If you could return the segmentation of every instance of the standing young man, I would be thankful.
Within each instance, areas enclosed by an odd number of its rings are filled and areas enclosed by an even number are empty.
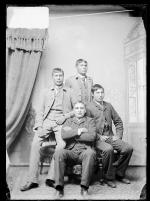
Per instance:
[[[101,150],[103,155],[103,159],[105,175],[105,180],[106,178],[107,183],[110,187],[114,188],[117,186],[114,182],[115,178],[123,182],[124,183],[128,184],[131,182],[126,178],[125,177],[125,173],[132,155],[133,150],[132,146],[122,140],[123,132],[123,123],[121,119],[118,114],[110,103],[103,101],[104,97],[104,89],[101,85],[97,84],[96,84],[92,87],[92,91],[93,101],[88,104],[86,108],[87,110],[87,115],[95,119],[97,132],[97,137],[98,135],[96,146],[97,150]],[[115,164],[113,164],[114,160],[114,148],[119,154],[119,158]],[[112,120],[116,128],[116,134],[115,136],[112,130]]]
[[[55,182],[56,186],[57,198],[59,198],[63,196],[64,192],[64,174],[67,161],[68,162],[81,163],[82,165],[81,186],[81,195],[85,197],[88,195],[88,190],[90,182],[92,178],[96,158],[96,154],[94,148],[93,148],[96,137],[96,128],[94,120],[92,118],[85,116],[85,112],[86,112],[84,103],[80,102],[76,102],[74,106],[74,114],[75,116],[66,120],[62,127],[62,137],[63,139],[66,143],[66,147],[63,149],[56,150],[54,154],[55,162]]]
[[[45,139],[46,138],[51,136],[52,130],[55,134],[56,144],[56,150],[65,147],[65,141],[62,139],[61,134],[61,128],[66,119],[72,116],[74,114],[70,111],[72,110],[72,106],[70,92],[63,84],[64,77],[64,73],[62,69],[58,68],[54,68],[52,72],[53,85],[48,89],[45,90],[42,95],[39,96],[39,106],[36,117],[34,129],[35,133],[31,147],[30,159],[29,166],[29,177],[26,184],[19,190],[24,191],[28,190],[32,188],[38,187],[38,170],[39,166],[40,154],[39,152],[42,144]],[[52,179],[53,179],[54,169],[54,161],[52,158],[51,164],[48,175],[48,179],[46,180],[46,184],[49,186],[53,186],[53,180],[51,182],[50,177],[51,175]]]
[[[77,73],[75,76],[72,76],[67,79],[66,78],[65,85],[70,88],[72,88],[71,89],[73,93],[73,104],[77,102],[77,101],[81,101],[86,104],[86,103],[91,101],[91,88],[93,84],[93,81],[91,77],[87,76],[88,66],[87,60],[79,59],[76,61],[76,65]]]

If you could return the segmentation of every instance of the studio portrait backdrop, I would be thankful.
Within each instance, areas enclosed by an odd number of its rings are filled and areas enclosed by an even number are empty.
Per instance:
[[[131,185],[126,185],[115,178],[117,188],[111,188],[106,185],[100,185],[104,175],[104,163],[101,158],[99,161],[98,175],[93,175],[93,183],[91,184],[88,192],[91,199],[140,199],[140,194],[145,196],[146,188],[146,148],[147,146],[146,137],[146,52],[147,24],[145,11],[141,9],[141,5],[136,5],[136,12],[133,6],[124,4],[114,5],[98,5],[63,5],[23,6],[7,6],[7,13],[6,40],[6,158],[6,182],[10,191],[11,198],[20,200],[29,199],[29,200],[36,199],[55,200],[54,195],[56,189],[47,187],[45,181],[51,157],[46,146],[47,156],[46,160],[41,157],[43,152],[40,151],[40,158],[36,166],[38,170],[39,174],[38,188],[25,192],[21,192],[21,187],[25,182],[28,176],[29,167],[31,152],[38,156],[39,152],[32,152],[35,147],[31,150],[34,134],[33,129],[38,112],[41,98],[43,99],[42,95],[45,88],[49,89],[53,81],[52,76],[52,68],[60,68],[64,70],[64,82],[68,77],[77,75],[76,62],[79,58],[87,61],[88,70],[87,75],[93,79],[93,84],[99,84],[103,86],[105,90],[105,96],[104,101],[111,103],[123,121],[123,136],[122,140],[133,147],[133,152],[126,173],[127,178],[131,181]],[[75,199],[80,199],[78,190],[79,186],[65,178],[64,198]],[[112,131],[116,134],[115,126],[113,124]],[[35,165],[32,171],[36,170]],[[84,166],[80,167],[80,172]]]
[[[72,75],[76,75],[75,61],[80,58],[87,60],[88,64],[88,75],[92,77],[94,82],[102,85],[105,89],[105,100],[112,103],[121,117],[124,123],[124,140],[133,145],[134,149],[133,155],[129,165],[146,165],[146,101],[145,97],[146,91],[146,80],[145,76],[146,64],[146,33],[142,17],[133,16],[124,8],[113,6],[100,6],[75,6],[57,6],[49,5],[48,39],[46,49],[42,47],[42,51],[36,48],[32,51],[28,49],[30,44],[27,39],[26,46],[22,43],[23,50],[18,50],[12,49],[14,42],[12,37],[10,49],[12,56],[8,56],[7,69],[7,118],[7,132],[8,144],[15,139],[12,146],[10,146],[10,159],[13,164],[28,164],[29,160],[30,146],[34,134],[32,130],[36,113],[38,106],[39,97],[45,87],[49,87],[51,83],[51,72],[53,67],[59,67],[63,69],[65,74],[65,79]],[[40,40],[44,41],[46,34],[45,30],[37,32],[31,32],[34,36],[34,41],[40,35]],[[15,36],[16,32],[11,32],[7,30],[8,43],[10,39],[9,35]],[[9,68],[15,61],[13,69]],[[30,110],[27,110],[29,101],[30,103]],[[16,60],[16,54],[19,55]],[[28,116],[24,115],[28,112]],[[23,67],[19,68],[20,64]],[[30,98],[32,91],[32,98]]]
[[[42,54],[43,50],[45,49],[48,37],[48,29],[42,28],[38,25],[34,24],[34,27],[25,25],[23,22],[20,27],[19,23],[20,17],[15,14],[17,16],[8,19],[7,23],[9,27],[6,30],[6,148],[8,149],[15,139],[21,130],[23,124],[30,107],[32,93],[34,86]],[[8,8],[9,13],[13,12],[15,8]],[[16,7],[16,14],[18,10]]]

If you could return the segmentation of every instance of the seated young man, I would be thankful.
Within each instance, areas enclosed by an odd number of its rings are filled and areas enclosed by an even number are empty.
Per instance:
[[[69,89],[66,88],[63,83],[64,79],[64,71],[60,68],[54,68],[52,71],[52,76],[53,84],[48,88],[41,94],[39,96],[39,105],[35,121],[34,129],[33,129],[35,133],[31,146],[28,177],[26,182],[25,184],[21,186],[20,190],[23,191],[29,190],[33,188],[35,188],[39,186],[38,180],[39,176],[39,171],[40,151],[41,145],[42,145],[46,138],[50,138],[51,143],[56,144],[56,150],[65,147],[65,143],[61,136],[61,129],[62,125],[66,119],[73,115],[72,110],[71,94]],[[54,174],[54,159],[52,158],[46,181],[45,180],[46,185],[51,187],[53,186]],[[51,135],[52,131],[54,132],[56,141],[53,140]]]
[[[92,88],[91,93],[92,91],[93,101],[88,104],[86,108],[87,112],[87,116],[94,118],[96,123],[96,128],[98,136],[96,144],[96,149],[102,151],[102,153],[104,168],[105,178],[107,183],[109,187],[115,188],[116,186],[115,181],[114,183],[115,178],[123,182],[124,183],[128,184],[131,182],[126,178],[125,177],[125,173],[129,163],[133,150],[132,146],[122,140],[123,132],[123,123],[121,119],[118,114],[110,103],[103,101],[104,97],[104,89],[101,85],[97,84],[95,84]],[[114,160],[114,148],[119,154],[119,158],[115,164],[113,164]],[[112,130],[112,120],[116,128],[116,134],[115,136]]]
[[[56,194],[58,198],[62,197],[64,193],[64,173],[67,162],[81,163],[82,165],[81,186],[81,195],[86,196],[88,195],[88,190],[91,179],[93,174],[96,158],[96,154],[94,148],[93,149],[94,142],[96,138],[96,127],[93,119],[89,117],[85,116],[86,109],[84,103],[80,102],[77,102],[74,106],[74,114],[75,116],[66,120],[66,121],[62,127],[62,137],[63,139],[66,143],[66,147],[63,149],[56,150],[54,154],[55,174],[55,182]]]

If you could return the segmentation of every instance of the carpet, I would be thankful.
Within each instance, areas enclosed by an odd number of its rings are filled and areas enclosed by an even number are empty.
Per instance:
[[[146,168],[128,168],[127,173],[128,178],[131,180],[131,184],[124,184],[120,182],[116,181],[117,188],[113,188],[115,189],[109,187],[105,184],[104,186],[100,185],[98,181],[93,182],[89,188],[89,195],[88,199],[93,200],[138,200],[140,197],[141,190],[144,185],[146,181]],[[25,168],[18,168],[17,175],[15,170],[15,176],[13,186],[11,190],[11,199],[18,200],[54,200],[55,198],[55,189],[46,186],[45,183],[45,179],[47,174],[46,170],[39,178],[39,187],[34,189],[33,189],[23,192],[20,191],[20,185],[26,182],[27,172],[28,168],[27,167]],[[80,195],[80,187],[79,183],[74,184],[70,183],[66,180],[65,179],[64,196],[61,200],[79,200],[83,199]]]

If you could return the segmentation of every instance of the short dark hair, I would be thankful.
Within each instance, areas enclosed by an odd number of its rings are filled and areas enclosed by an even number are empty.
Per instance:
[[[103,89],[103,93],[104,91],[104,87],[99,84],[96,84],[92,86],[91,90],[92,94],[95,94],[93,93],[99,89]]]
[[[63,75],[64,77],[64,71],[60,68],[53,68],[52,73],[52,77],[54,73],[57,72],[61,72]]]
[[[88,62],[86,60],[82,59],[78,59],[76,62],[76,66],[80,63],[84,62],[85,63],[87,64]]]

